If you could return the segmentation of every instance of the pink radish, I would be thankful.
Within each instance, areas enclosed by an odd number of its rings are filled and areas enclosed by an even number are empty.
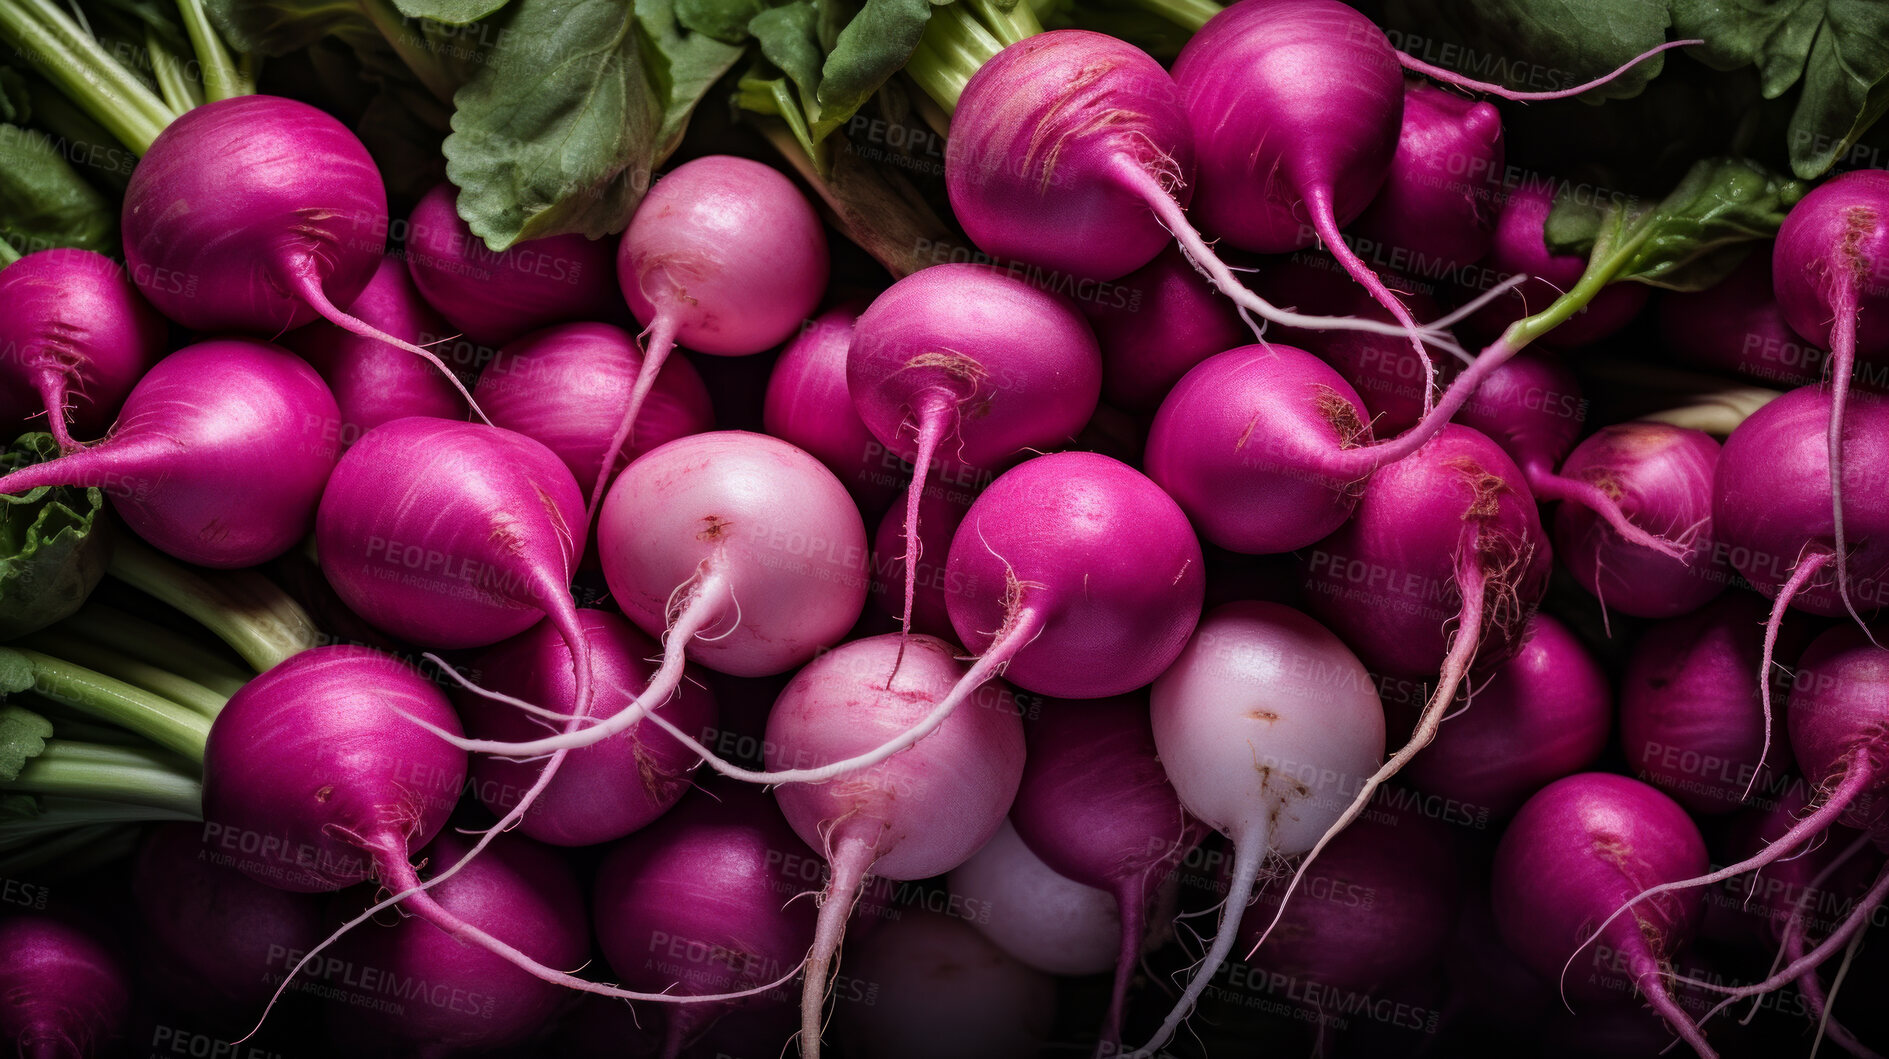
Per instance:
[[[847,389],[846,366],[855,321],[867,305],[862,301],[853,301],[825,311],[807,323],[782,351],[768,378],[763,417],[765,433],[801,447],[824,463],[870,514],[884,509],[898,493],[899,462],[863,424]]]
[[[1073,976],[1096,974],[1114,968],[1123,930],[1116,900],[1106,891],[1087,886],[1053,870],[1028,848],[1007,819],[986,845],[948,875],[946,885],[952,894],[963,901],[967,919],[998,947],[1024,964],[1050,974]],[[1134,940],[1137,956],[1142,939],[1138,934]]]
[[[1470,100],[1417,78],[1405,77],[1400,137],[1383,186],[1351,228],[1360,236],[1413,260],[1409,271],[1426,276],[1459,269],[1482,258],[1491,247],[1505,171],[1506,154],[1500,113],[1489,103]]]
[[[1217,294],[1178,248],[1170,247],[1116,285],[1126,293],[1123,302],[1079,302],[1093,327],[1103,360],[1103,400],[1117,407],[1136,412],[1155,408],[1187,371],[1206,357],[1247,343],[1250,335],[1232,304]]]

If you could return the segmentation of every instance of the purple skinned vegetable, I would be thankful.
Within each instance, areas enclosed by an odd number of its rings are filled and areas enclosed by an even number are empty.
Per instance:
[[[109,426],[135,385],[165,352],[166,324],[130,281],[122,267],[103,255],[86,250],[57,248],[28,254],[0,272],[0,400],[0,429],[9,435],[19,432],[34,414],[45,413],[46,426],[63,450],[76,448],[75,434],[93,438]]]
[[[805,449],[829,468],[868,513],[884,510],[899,493],[900,463],[861,421],[847,388],[846,365],[855,321],[868,303],[856,299],[826,311],[806,323],[781,352],[768,379],[763,415],[765,433]]]
[[[1790,326],[1778,301],[1772,273],[1772,254],[1752,252],[1728,277],[1703,291],[1663,292],[1655,308],[1661,342],[1683,363],[1711,370],[1735,373],[1753,379],[1792,388],[1822,382],[1828,352],[1806,341]],[[1852,381],[1881,391],[1884,380],[1868,364],[1860,365]]]
[[[102,935],[67,918],[34,914],[16,914],[0,920],[0,1041],[12,1046],[23,1059],[62,1059],[106,1054],[126,1035],[131,1007],[130,979],[122,957]]]
[[[1494,241],[1481,266],[1493,277],[1527,276],[1524,281],[1463,321],[1464,329],[1483,339],[1493,339],[1517,320],[1546,308],[1578,282],[1587,267],[1587,258],[1577,254],[1554,254],[1546,245],[1545,226],[1553,205],[1553,181],[1529,181],[1509,190],[1496,221]],[[1592,344],[1621,330],[1641,311],[1650,296],[1650,288],[1641,283],[1616,283],[1601,289],[1586,305],[1539,340],[1548,348],[1567,349]]]
[[[1419,78],[1405,77],[1399,140],[1383,186],[1350,228],[1359,236],[1412,259],[1411,272],[1425,276],[1456,270],[1480,260],[1492,246],[1506,160],[1501,114],[1489,103],[1472,100],[1434,86]]]
[[[1187,371],[1209,356],[1248,343],[1250,335],[1234,305],[1219,295],[1177,247],[1168,247],[1147,264],[1114,284],[1118,299],[1080,302],[1093,328],[1103,360],[1103,401],[1122,409],[1137,412],[1154,409]]]
[[[458,331],[478,345],[501,346],[529,332],[551,324],[580,320],[617,320],[625,310],[616,283],[614,240],[592,240],[575,233],[521,241],[503,251],[491,251],[456,212],[454,185],[442,182],[421,198],[408,218],[405,258],[410,277],[426,301]]]
[[[1008,819],[986,845],[947,876],[946,887],[963,904],[973,925],[996,945],[1024,964],[1049,974],[1076,976],[1097,974],[1114,968],[1122,927],[1116,899],[1106,891],[1088,886],[1050,869],[1019,837]],[[1135,937],[1135,949],[1138,956],[1142,938]]]
[[[937,486],[926,488],[920,501],[918,529],[920,543],[910,624],[915,631],[946,637],[955,636],[948,612],[949,595],[962,589],[951,575],[946,562],[951,543],[975,499],[949,487]],[[904,509],[896,507],[886,510],[874,532],[872,603],[895,620],[903,620],[901,590],[907,575]]]
[[[840,1040],[851,1056],[898,1056],[902,1059],[958,1059],[967,1055],[988,1059],[1034,1059],[1042,1054],[1056,1021],[1057,991],[1054,979],[1010,957],[962,919],[927,910],[904,915],[861,943],[854,954],[854,973],[881,988],[870,998],[836,1003],[835,1019]]]
[[[0,477],[0,493],[18,493],[43,485],[101,486],[131,530],[159,549],[183,561],[218,568],[248,567],[277,557],[305,536],[322,491],[336,463],[340,413],[327,386],[307,363],[280,348],[249,339],[219,339],[188,346],[159,361],[134,388],[109,436],[95,445]]]

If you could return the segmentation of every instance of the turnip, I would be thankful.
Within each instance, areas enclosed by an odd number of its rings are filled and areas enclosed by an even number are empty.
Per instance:
[[[16,434],[36,411],[46,413],[46,428],[65,450],[76,446],[74,434],[92,438],[107,428],[137,382],[165,351],[166,325],[128,279],[122,267],[105,256],[85,250],[58,248],[29,254],[0,271],[0,407],[0,431]]]
[[[404,254],[411,279],[427,302],[473,343],[498,347],[545,325],[582,320],[615,321],[625,312],[615,281],[614,241],[568,234],[521,241],[500,252],[491,251],[456,212],[454,185],[441,182],[419,200],[408,219]]]
[[[83,485],[103,487],[126,524],[153,546],[183,561],[218,568],[248,567],[279,555],[303,537],[336,460],[340,416],[333,396],[312,367],[280,348],[249,339],[220,339],[189,346],[161,360],[134,387],[110,435],[99,444],[0,477],[0,493],[18,493],[43,485]]]
[[[47,1059],[105,1054],[118,1046],[128,1027],[131,1004],[130,980],[123,958],[98,930],[66,918],[39,914],[15,914],[0,920],[0,1038],[25,1059]]]
[[[811,902],[793,899],[803,890],[794,868],[818,858],[791,830],[773,801],[752,787],[721,784],[693,795],[661,820],[612,847],[599,868],[593,897],[598,938],[607,960],[625,983],[650,991],[721,992],[771,982],[803,962],[814,938],[815,910]],[[675,1057],[732,1005],[698,1004],[669,1009],[662,1055]]]
[[[1666,964],[1687,941],[1701,918],[1701,895],[1663,895],[1655,902],[1638,904],[1631,922],[1595,921],[1651,882],[1686,878],[1707,866],[1707,851],[1696,827],[1677,804],[1644,783],[1613,774],[1583,773],[1561,779],[1534,794],[1506,830],[1497,851],[1492,885],[1495,914],[1505,942],[1534,972],[1549,981],[1561,980],[1565,996],[1597,1003],[1611,999],[1619,987],[1618,974],[1623,970],[1629,982],[1686,1042],[1707,1059],[1715,1054],[1692,1019],[1679,1007],[1665,981]],[[1568,975],[1566,970],[1590,942],[1599,946],[1591,973]]]
[[[664,733],[646,725],[622,732],[606,741],[570,753],[518,827],[528,837],[558,846],[592,845],[622,837],[651,823],[674,806],[689,788],[688,775],[700,759]],[[482,688],[565,714],[577,708],[577,691],[571,653],[555,622],[547,618],[518,636],[480,652],[474,664]],[[660,647],[620,615],[586,608],[576,614],[587,643],[596,697],[589,716],[603,718],[629,706],[657,667],[646,659],[660,654]],[[544,761],[480,756],[471,765],[471,791],[498,817],[509,813],[547,767]],[[523,711],[483,694],[462,690],[454,696],[468,735],[484,739],[526,739],[541,733],[541,722]],[[683,730],[699,735],[716,725],[715,696],[697,680],[683,680],[676,695],[653,707]]]
[[[1489,103],[1470,100],[1417,78],[1405,77],[1399,139],[1383,185],[1351,228],[1357,235],[1412,259],[1411,271],[1423,276],[1453,271],[1483,258],[1492,244],[1502,188],[1506,156],[1500,113]]]
[[[1173,665],[1154,682],[1151,719],[1155,745],[1182,804],[1192,815],[1233,840],[1235,858],[1219,931],[1180,999],[1153,1038],[1137,1054],[1153,1054],[1170,1038],[1230,953],[1262,864],[1271,856],[1293,856],[1312,848],[1345,810],[1353,788],[1379,766],[1384,747],[1384,718],[1380,701],[1362,664],[1331,632],[1300,612],[1270,602],[1235,602],[1218,608],[1204,618]]]
[[[121,222],[128,272],[143,294],[165,317],[198,331],[242,331],[271,336],[321,317],[350,332],[385,342],[426,358],[470,398],[443,362],[426,348],[390,335],[337,308],[352,302],[367,286],[381,261],[388,225],[386,198],[380,175],[362,143],[336,119],[307,104],[274,96],[246,95],[213,102],[191,109],[160,132],[133,172],[126,192]]]
[[[810,1059],[819,1056],[824,993],[847,919],[868,874],[899,880],[921,879],[949,871],[971,857],[996,833],[1015,796],[1025,760],[1024,735],[1013,696],[1000,685],[985,687],[979,703],[946,716],[912,752],[891,755],[869,770],[849,772],[841,782],[783,784],[775,792],[790,825],[807,845],[824,850],[832,868],[806,969],[802,1008],[801,1052]],[[961,695],[966,673],[952,645],[928,636],[895,634],[854,641],[823,655],[797,673],[776,702],[766,733],[768,767],[778,776],[788,769],[803,771],[860,756],[925,719],[940,701]]]
[[[1827,351],[1800,337],[1787,321],[1773,282],[1772,254],[1754,252],[1724,280],[1699,292],[1664,292],[1655,307],[1660,340],[1682,362],[1701,368],[1736,373],[1752,379],[1794,388],[1822,381]],[[1851,381],[1881,391],[1885,380],[1859,371]]]
[[[1026,846],[1053,870],[1081,884],[1112,894],[1121,927],[1110,1008],[1101,1031],[1104,1045],[1117,1043],[1129,985],[1139,960],[1149,906],[1163,878],[1200,842],[1207,828],[1187,815],[1157,756],[1147,705],[1134,695],[1095,700],[1048,700],[1027,729],[1030,750],[1011,819]]]
[[[829,270],[826,239],[819,219],[801,192],[780,172],[755,161],[713,154],[680,165],[656,182],[637,210],[618,248],[617,273],[623,296],[646,331],[647,345],[636,385],[625,405],[606,463],[632,435],[642,406],[670,353],[678,343],[700,353],[723,356],[756,354],[786,340],[812,314],[825,288]],[[593,510],[602,497],[601,483],[591,494]]]
[[[852,301],[825,311],[808,322],[782,351],[769,376],[763,414],[765,433],[805,449],[828,467],[868,513],[883,510],[899,492],[897,463],[861,420],[847,389],[846,364],[855,321],[867,304],[862,301]]]
[[[1114,967],[1123,929],[1116,900],[1106,891],[1085,885],[1051,869],[1021,840],[1007,819],[986,845],[947,876],[950,893],[965,901],[966,917],[992,942],[1022,963],[1049,974],[1076,976],[1095,974]],[[1135,936],[1134,945],[1138,956],[1142,938]]]
[[[308,360],[328,383],[340,410],[341,447],[343,451],[376,425],[407,416],[424,416],[463,421],[469,409],[450,381],[403,350],[321,320],[284,335],[283,344]],[[421,297],[398,257],[384,257],[370,282],[347,306],[349,312],[374,328],[416,344],[435,341],[449,332],[445,321]]]
[[[906,554],[914,549],[920,556],[912,575],[914,590],[909,628],[932,635],[955,636],[948,613],[948,598],[956,587],[946,563],[950,545],[974,498],[948,486],[926,488],[919,503],[918,548],[912,549],[906,540],[906,512],[900,507],[889,508],[882,516],[873,537],[872,567],[874,575],[871,602],[895,621],[906,623],[901,592],[908,575]]]
[[[1247,343],[1250,335],[1234,305],[1218,295],[1176,247],[1170,247],[1116,284],[1118,299],[1079,301],[1094,330],[1103,360],[1103,400],[1117,408],[1137,412],[1155,408],[1187,371],[1209,356]]]
[[[714,413],[707,387],[687,360],[670,360],[658,373],[647,394],[637,436],[618,450],[614,466],[604,466],[624,406],[640,377],[643,357],[630,334],[609,323],[568,323],[541,328],[506,344],[483,370],[473,394],[493,424],[534,439],[552,450],[567,465],[585,496],[609,482],[636,456],[675,438],[712,429]]]
[[[1592,766],[1606,746],[1613,715],[1613,695],[1607,675],[1585,646],[1559,621],[1539,612],[1530,616],[1516,652],[1492,669],[1470,697],[1459,694],[1457,710],[1439,727],[1435,740],[1412,759],[1402,776],[1418,788],[1462,802],[1464,811],[1509,817],[1529,796],[1548,783]]]
[[[882,444],[915,467],[905,504],[906,572],[902,626],[909,631],[920,551],[919,522],[921,495],[929,478],[949,471],[998,471],[1024,451],[1065,445],[1095,413],[1103,366],[1092,330],[1070,302],[996,270],[974,265],[945,264],[913,273],[879,295],[857,320],[847,359],[847,386],[862,422]]]

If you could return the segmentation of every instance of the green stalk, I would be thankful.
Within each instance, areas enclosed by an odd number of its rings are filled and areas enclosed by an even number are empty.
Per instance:
[[[1004,44],[960,3],[952,3],[933,10],[919,45],[905,68],[906,73],[949,114],[954,111],[965,86],[974,74],[1003,48]]]
[[[201,764],[211,721],[179,705],[127,683],[34,650],[11,647],[34,668],[34,693],[78,712],[116,724]]]
[[[89,603],[76,614],[53,627],[54,631],[66,632],[186,678],[226,699],[236,693],[252,675],[186,636],[95,601]]]
[[[264,672],[292,655],[318,644],[320,636],[307,612],[274,583],[253,570],[201,571],[185,566],[127,534],[116,543],[108,570],[112,576],[166,603],[195,620],[235,650],[256,672]]]
[[[1502,334],[1501,342],[1511,350],[1519,350],[1579,313],[1614,279],[1653,234],[1655,225],[1642,225],[1637,233],[1617,245],[1626,219],[1620,211],[1614,211],[1601,231],[1590,253],[1588,264],[1577,283],[1539,313],[1516,321]]]
[[[118,63],[49,0],[5,0],[0,3],[0,40],[12,45],[37,70],[135,153],[142,155],[156,137],[177,115],[166,103]]]
[[[245,94],[256,94],[261,60],[256,52],[244,52],[238,56],[238,66]]]
[[[1007,46],[1043,32],[1044,28],[1031,7],[1023,0],[1016,0],[1008,10],[999,6],[992,0],[961,0],[977,18],[984,28],[994,35],[1003,45]]]
[[[39,877],[70,877],[84,874],[134,853],[142,834],[141,829],[126,825],[95,825],[74,830],[0,858],[0,876],[15,878],[41,872]],[[58,865],[54,875],[48,876],[41,871],[52,865]]]
[[[0,821],[0,849],[12,849],[23,843],[38,841],[43,835],[100,825],[171,821],[187,821],[201,819],[200,813],[182,813],[174,810],[81,798],[45,796],[37,799],[40,811],[32,816]]]
[[[1198,31],[1223,7],[1210,0],[1128,0],[1133,6],[1163,18],[1193,33]]]
[[[15,644],[95,671],[108,677],[134,686],[184,708],[208,720],[214,720],[229,698],[171,671],[55,628],[30,635]]]
[[[187,34],[203,74],[204,90],[209,101],[219,101],[250,93],[228,50],[210,22],[201,0],[176,0]]]
[[[19,260],[22,255],[8,243],[4,239],[0,239],[0,269]]]
[[[155,31],[146,29],[145,44],[160,92],[167,105],[177,112],[186,111],[205,102],[200,85],[186,75],[184,61],[164,44]]]
[[[0,789],[21,793],[62,796],[143,806],[200,820],[202,809],[202,781],[187,773],[185,764],[172,756],[155,750],[107,747],[56,739],[48,741],[43,752],[25,763],[14,781],[0,781]]]

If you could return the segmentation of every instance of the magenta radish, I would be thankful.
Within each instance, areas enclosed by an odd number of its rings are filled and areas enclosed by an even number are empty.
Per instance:
[[[468,406],[449,380],[405,351],[319,320],[284,336],[284,344],[308,360],[329,386],[340,409],[341,448],[345,450],[369,430],[385,422],[412,415],[464,421]],[[422,299],[398,257],[386,256],[363,292],[346,305],[349,312],[373,327],[415,344],[435,341],[449,333],[444,320]]]
[[[1137,412],[1154,408],[1189,369],[1209,356],[1248,343],[1250,335],[1234,305],[1219,295],[1177,247],[1169,247],[1140,269],[1116,283],[1118,299],[1079,302],[1095,332],[1103,363],[1103,400],[1116,407]]]
[[[98,444],[0,478],[0,494],[23,492],[42,485],[83,485],[103,488],[131,530],[157,548],[188,563],[223,568],[251,566],[276,557],[306,535],[316,504],[336,463],[339,412],[332,394],[312,367],[282,349],[253,340],[224,338],[191,345],[159,361],[132,390],[110,435]]]
[[[612,847],[598,869],[593,898],[597,936],[611,967],[626,984],[652,992],[724,992],[772,982],[801,964],[813,942],[816,911],[811,901],[793,899],[805,889],[791,868],[819,859],[789,828],[774,801],[754,788],[721,783],[692,796],[664,818]],[[727,1005],[698,1004],[668,1009],[663,1056],[674,1057],[736,1003],[772,1004],[783,998],[773,994]]]
[[[854,953],[848,972],[879,987],[870,997],[842,998],[835,1006],[836,1031],[849,1056],[899,1056],[903,1059],[1035,1059],[1043,1053],[1055,1023],[1057,996],[1054,979],[1011,958],[962,919],[923,910],[890,923],[862,943]]]
[[[1621,686],[1620,719],[1622,746],[1633,773],[1664,791],[1694,814],[1723,813],[1739,807],[1753,792],[1771,792],[1792,767],[1789,747],[1780,741],[1783,729],[1777,717],[1767,718],[1758,691],[1766,609],[1758,598],[1742,592],[1728,595],[1695,612],[1649,626],[1634,645]],[[1803,641],[1801,625],[1786,625],[1786,649],[1778,653],[1781,663],[1793,662]]]
[[[948,610],[949,595],[961,588],[950,575],[946,562],[952,540],[967,514],[973,499],[948,486],[926,488],[920,500],[918,526],[919,543],[909,626],[915,631],[954,638]],[[907,575],[906,511],[893,506],[881,517],[873,538],[872,603],[896,621],[903,621],[902,589]]]
[[[652,726],[639,726],[569,754],[518,827],[524,835],[555,846],[582,846],[611,841],[644,827],[670,810],[690,787],[689,776],[700,758]],[[555,622],[547,618],[518,636],[480,652],[474,664],[482,687],[564,714],[578,707],[572,654]],[[659,645],[618,614],[584,608],[576,616],[588,645],[595,697],[590,716],[601,720],[630,705],[658,667],[645,659],[661,654]],[[471,792],[497,816],[505,816],[534,785],[546,767],[543,761],[479,756],[471,764]],[[542,723],[513,705],[462,689],[454,697],[469,737],[518,741],[543,734]],[[684,679],[677,694],[654,708],[681,729],[699,736],[717,724],[715,696],[698,680]]]
[[[0,920],[0,1040],[15,1049],[23,1059],[55,1059],[109,1054],[120,1046],[128,1028],[132,999],[130,979],[122,956],[102,933],[62,917],[34,914],[15,914]]]
[[[1702,1058],[1715,1055],[1692,1019],[1681,1009],[1665,982],[1666,964],[1689,939],[1701,919],[1701,894],[1676,894],[1637,904],[1632,920],[1594,923],[1646,886],[1696,875],[1709,863],[1704,842],[1685,810],[1655,789],[1630,778],[1605,773],[1583,773],[1561,779],[1533,795],[1506,830],[1497,851],[1492,886],[1495,916],[1505,942],[1538,976],[1561,985],[1564,995],[1577,1002],[1599,1005],[1617,997],[1624,984],[1631,985]],[[1577,965],[1584,952],[1592,966]]]
[[[949,871],[970,858],[996,833],[1018,790],[1025,757],[1024,736],[1014,697],[999,684],[984,687],[982,701],[946,716],[920,744],[835,783],[785,783],[774,792],[789,823],[805,843],[826,852],[831,869],[806,970],[802,1009],[801,1055],[818,1059],[827,984],[846,921],[868,873],[897,880],[921,879]],[[888,635],[853,641],[817,658],[794,677],[775,704],[766,733],[768,767],[776,772],[809,769],[859,756],[922,721],[938,702],[959,695],[967,674],[952,645],[932,637]]]
[[[1587,648],[1558,620],[1539,613],[1530,616],[1516,652],[1493,668],[1467,701],[1459,693],[1454,714],[1441,725],[1433,742],[1413,758],[1402,776],[1417,788],[1461,802],[1467,812],[1502,818],[1512,815],[1527,797],[1550,782],[1590,767],[1605,749],[1612,721],[1613,695],[1608,678]]]
[[[829,274],[827,243],[819,218],[800,191],[781,173],[756,161],[712,154],[680,165],[657,181],[638,208],[618,248],[617,273],[622,293],[648,338],[640,374],[622,413],[612,450],[631,438],[643,403],[674,346],[679,344],[703,354],[737,356],[759,353],[788,339],[817,306]],[[593,510],[601,498],[601,489],[592,491]]]
[[[905,504],[906,574],[903,627],[909,630],[922,539],[919,535],[920,499],[929,478],[950,472],[999,470],[1028,450],[1066,445],[1092,417],[1099,399],[1102,365],[1093,332],[1070,302],[999,271],[975,265],[945,264],[909,275],[878,296],[856,322],[847,360],[847,386],[862,422],[885,447],[914,466]]]
[[[1786,320],[1773,283],[1772,254],[1753,252],[1730,276],[1703,291],[1662,293],[1656,312],[1661,342],[1682,362],[1696,367],[1739,374],[1748,378],[1792,388],[1821,382],[1828,353],[1801,337]],[[1885,378],[1865,364],[1855,374],[1852,382],[1877,390],[1884,389]]]
[[[287,954],[305,952],[322,937],[322,906],[319,899],[260,882],[221,861],[226,851],[218,847],[215,824],[175,823],[152,827],[132,869],[131,888],[148,947],[143,957],[152,981],[170,1001],[197,1012],[254,1014],[270,997],[274,980],[289,968]]]
[[[1556,553],[1577,581],[1608,606],[1639,617],[1660,618],[1689,612],[1717,597],[1732,580],[1731,570],[1711,531],[1713,484],[1720,451],[1719,443],[1704,432],[1661,423],[1630,422],[1606,426],[1580,443],[1562,464],[1559,480],[1587,485],[1603,494],[1637,533],[1675,542],[1684,548],[1683,560],[1623,537],[1606,514],[1584,504],[1564,501],[1554,515]]]
[[[1383,186],[1351,227],[1356,234],[1412,261],[1408,270],[1424,277],[1456,270],[1482,259],[1493,242],[1506,161],[1501,114],[1489,103],[1467,99],[1415,77],[1405,77],[1399,139]]]
[[[1094,974],[1114,968],[1123,928],[1116,900],[1106,891],[1088,886],[1055,872],[1025,845],[1007,820],[984,847],[948,875],[947,888],[965,903],[969,920],[999,948],[1026,965],[1050,974],[1073,976]],[[1134,939],[1138,954],[1141,937]]]
[[[44,412],[48,429],[64,450],[76,447],[74,436],[95,437],[109,426],[137,382],[165,352],[166,325],[129,280],[121,266],[103,255],[79,249],[55,248],[26,255],[0,272],[0,378],[7,380],[0,398],[0,430],[10,435],[24,429],[30,416]]]
[[[603,462],[619,424],[621,410],[639,380],[644,359],[632,335],[609,323],[556,324],[528,333],[505,345],[482,371],[473,395],[494,425],[511,430],[544,444],[566,464],[586,497],[640,454],[676,438],[712,429],[715,411],[701,377],[685,359],[670,360],[658,373],[648,392],[636,437],[617,451],[615,465],[605,469]]]
[[[1150,904],[1164,877],[1202,840],[1207,828],[1187,815],[1158,757],[1145,698],[1132,695],[1093,700],[1048,700],[1026,730],[1030,750],[1011,818],[1022,841],[1048,868],[1076,882],[1112,894],[1120,925],[1113,993],[1101,1035],[1105,1044],[1117,1043],[1129,985],[1138,962]]]
[[[420,199],[408,219],[405,246],[406,268],[422,296],[454,329],[481,346],[500,346],[545,325],[580,320],[617,320],[625,309],[616,285],[615,246],[611,239],[591,240],[576,233],[526,240],[499,252],[491,251],[456,212],[454,185],[442,182]]]
[[[1552,254],[1545,241],[1545,225],[1553,204],[1553,181],[1527,181],[1509,190],[1497,219],[1493,245],[1482,264],[1493,276],[1524,276],[1528,278],[1464,321],[1465,328],[1482,338],[1495,337],[1516,320],[1541,311],[1578,282],[1586,268],[1588,259],[1576,254]],[[1587,345],[1618,332],[1638,314],[1650,297],[1650,288],[1641,283],[1617,283],[1603,288],[1591,301],[1540,339],[1544,345],[1562,350]]]
[[[1843,461],[1846,455],[1845,419],[1851,381],[1859,358],[1874,363],[1889,361],[1889,329],[1881,322],[1889,309],[1889,234],[1889,172],[1858,170],[1838,176],[1805,195],[1786,217],[1773,248],[1773,275],[1778,303],[1793,330],[1828,350],[1831,385],[1827,445],[1835,579],[1837,594],[1852,616],[1862,620],[1849,593],[1851,555],[1846,543]],[[1866,447],[1847,454],[1872,468],[1877,454]],[[1859,536],[1869,535],[1871,527],[1864,525]]]
[[[898,460],[865,427],[847,389],[846,364],[855,321],[867,303],[855,300],[828,310],[808,322],[782,351],[769,375],[763,412],[764,432],[807,450],[829,468],[868,513],[884,509],[900,491]]]
[[[363,144],[336,119],[305,103],[274,96],[244,95],[196,106],[167,126],[140,160],[127,187],[121,221],[128,272],[148,300],[169,319],[200,332],[237,331],[273,336],[321,317],[348,331],[418,354],[458,385],[445,365],[428,349],[392,336],[337,308],[352,302],[368,285],[381,261],[389,224],[383,180]]]
[[[337,1043],[357,1054],[442,1055],[514,1045],[539,1035],[571,995],[550,982],[535,980],[501,958],[465,942],[426,918],[402,918],[390,925],[368,924],[349,933],[317,969],[340,965],[331,982],[318,974],[315,980],[343,994],[328,1006],[328,1023]],[[548,967],[577,968],[589,957],[589,928],[579,881],[558,853],[522,838],[507,836],[492,844],[476,862],[426,892],[447,915],[476,926]],[[473,842],[447,830],[420,853],[434,869],[466,860]],[[392,1005],[371,1003],[392,982],[425,982],[429,1002]],[[346,968],[373,968],[379,976],[371,981],[356,970],[349,982]],[[360,902],[358,895],[343,905],[350,913]]]
[[[1346,809],[1354,787],[1378,768],[1384,751],[1385,725],[1382,707],[1363,664],[1329,630],[1300,612],[1269,602],[1234,602],[1205,616],[1175,663],[1155,681],[1152,696],[1152,727],[1155,746],[1182,805],[1196,818],[1232,839],[1235,859],[1218,933],[1179,1001],[1141,1053],[1153,1054],[1170,1038],[1230,954],[1262,865],[1273,856],[1291,857],[1312,848]]]

